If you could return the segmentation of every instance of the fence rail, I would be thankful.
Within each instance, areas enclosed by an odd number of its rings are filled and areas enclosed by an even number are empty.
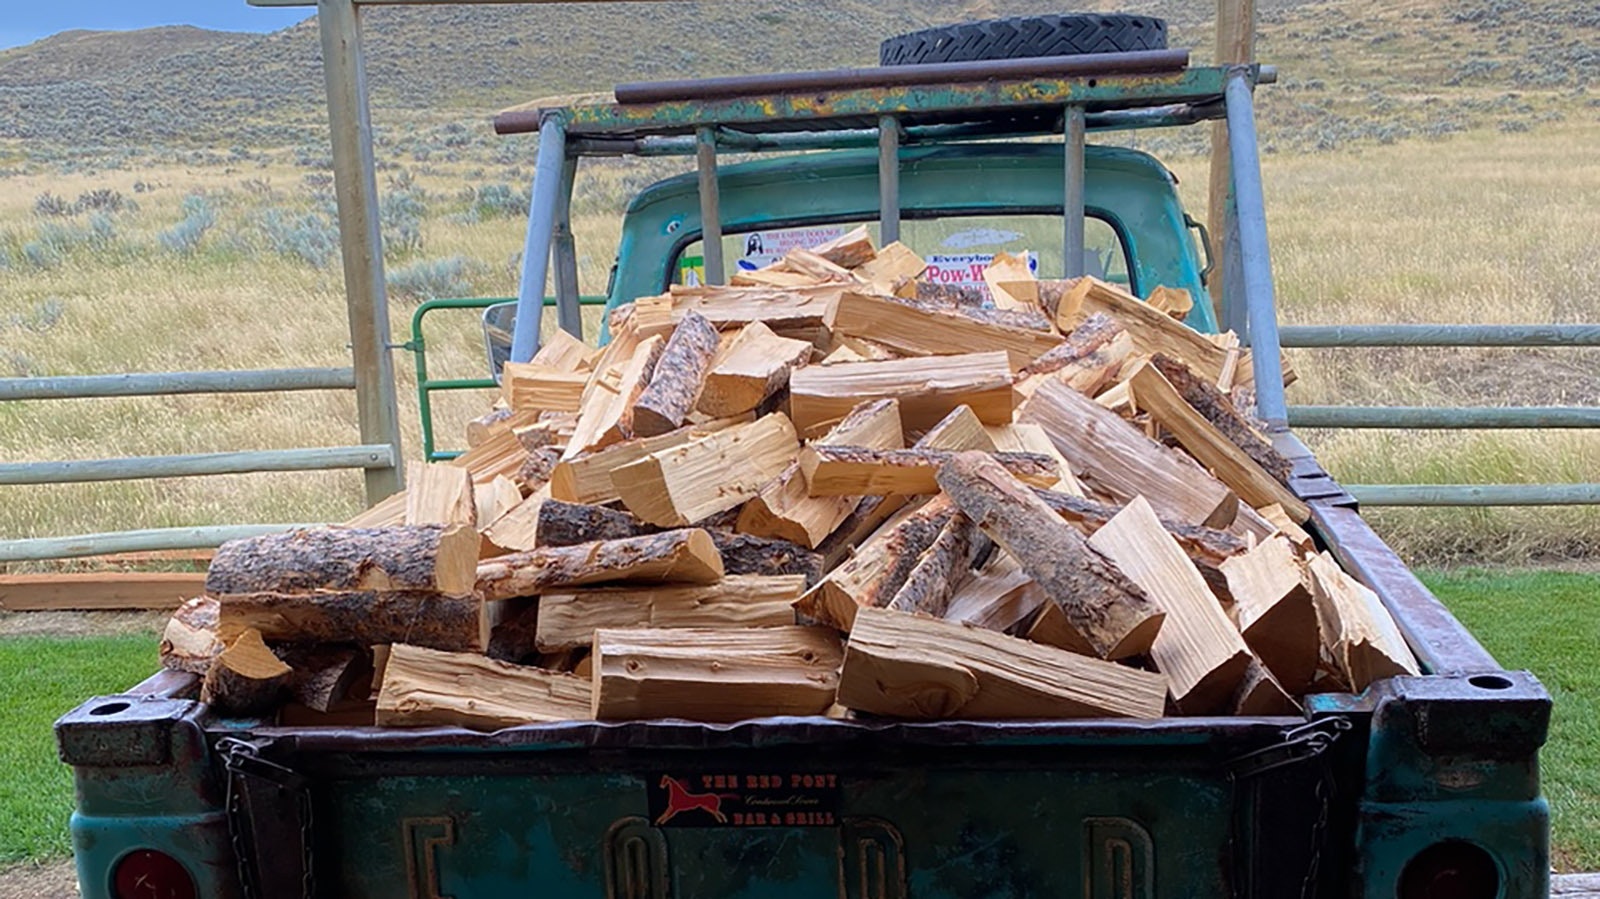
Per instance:
[[[1355,429],[1578,429],[1600,427],[1600,407],[1399,407],[1305,405],[1288,407],[1289,422],[1292,427]]]
[[[215,475],[244,473],[387,468],[396,464],[393,449],[385,444],[352,446],[180,455],[0,464],[0,485],[32,485]]]
[[[1280,326],[1280,345],[1286,348],[1427,347],[1600,347],[1600,324],[1538,325],[1354,325]]]
[[[321,526],[314,524],[257,524],[249,525],[204,526],[151,529],[89,534],[65,537],[35,538],[0,541],[0,563],[9,563],[60,559],[129,552],[144,552],[216,547],[230,540],[247,538],[299,528]]]
[[[301,368],[297,369],[137,373],[78,376],[55,376],[0,379],[0,401],[201,394],[355,389],[355,376],[352,368]]]

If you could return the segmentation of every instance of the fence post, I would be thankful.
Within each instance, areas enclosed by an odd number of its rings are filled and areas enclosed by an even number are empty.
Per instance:
[[[358,13],[354,0],[318,0],[317,10],[328,101],[333,165],[361,441],[366,444],[387,444],[393,448],[394,467],[370,469],[365,472],[366,500],[371,505],[404,488],[399,418],[384,273],[381,230],[372,146],[372,135]]]
[[[1218,121],[1211,124],[1211,152],[1207,220],[1212,243],[1211,259],[1226,260],[1227,243],[1231,238],[1229,217],[1225,211],[1229,205],[1232,181],[1227,126],[1226,121]],[[1215,65],[1248,64],[1254,61],[1255,0],[1216,0]],[[1214,269],[1208,289],[1218,321],[1230,328],[1237,319],[1225,313],[1225,307],[1233,305],[1227,294],[1228,277],[1238,273],[1229,272],[1224,264]]]

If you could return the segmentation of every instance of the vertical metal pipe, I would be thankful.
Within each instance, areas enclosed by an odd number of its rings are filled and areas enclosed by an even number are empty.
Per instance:
[[[725,282],[717,162],[717,151],[714,131],[710,126],[697,129],[696,138],[697,163],[701,209],[704,270],[707,284],[721,284]]]
[[[1233,189],[1238,227],[1238,243],[1242,269],[1242,291],[1234,295],[1245,304],[1254,370],[1258,415],[1271,426],[1287,427],[1287,415],[1282,377],[1281,356],[1260,169],[1249,71],[1241,67],[1231,71],[1225,93]]]
[[[554,280],[557,304],[558,327],[575,337],[583,339],[583,326],[579,301],[579,291],[575,240],[571,224],[571,202],[578,161],[575,156],[569,156],[563,161],[561,182],[557,198],[557,209],[554,233]]]
[[[1064,128],[1064,182],[1063,213],[1064,231],[1063,254],[1063,276],[1069,278],[1079,277],[1084,274],[1084,252],[1085,232],[1084,227],[1085,165],[1085,112],[1082,106],[1072,105],[1066,108]]]
[[[886,245],[900,240],[900,182],[899,159],[900,135],[898,118],[890,115],[880,116],[878,137],[879,155],[880,221],[880,245]]]
[[[319,0],[317,8],[328,103],[335,186],[361,440],[366,444],[386,444],[393,447],[394,467],[370,469],[365,472],[365,494],[369,505],[404,489],[400,430],[383,263],[382,240],[359,19],[354,0]]]
[[[565,123],[557,116],[548,116],[542,121],[535,174],[531,190],[530,207],[522,263],[517,308],[510,361],[527,362],[538,351],[547,274],[565,158]]]

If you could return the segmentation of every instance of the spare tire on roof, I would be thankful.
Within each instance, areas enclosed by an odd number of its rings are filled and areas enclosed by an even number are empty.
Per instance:
[[[1006,18],[941,26],[888,38],[880,44],[880,65],[887,66],[1076,55],[1166,49],[1168,28],[1162,18],[1125,14],[1065,14]]]

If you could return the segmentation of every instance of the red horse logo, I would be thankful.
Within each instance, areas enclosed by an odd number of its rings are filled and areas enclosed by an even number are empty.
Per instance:
[[[727,817],[721,810],[722,795],[714,793],[691,793],[682,782],[670,776],[663,775],[660,781],[660,787],[668,791],[667,803],[664,811],[654,822],[656,826],[662,825],[680,813],[696,810],[705,810],[719,823],[727,823]]]

